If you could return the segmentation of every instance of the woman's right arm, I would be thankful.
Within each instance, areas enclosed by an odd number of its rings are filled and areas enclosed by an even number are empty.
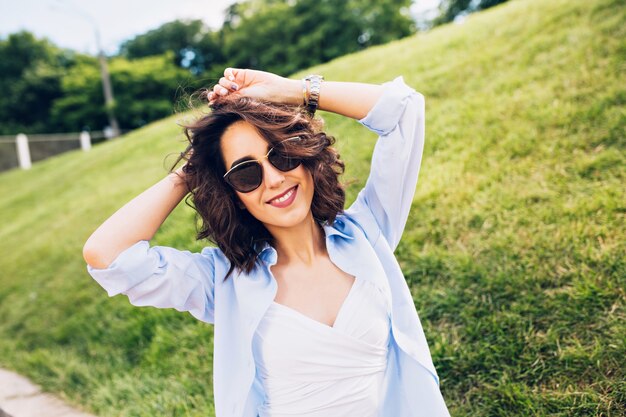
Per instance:
[[[117,211],[95,230],[86,242],[83,248],[83,256],[85,260],[91,267],[100,269],[108,267],[117,257],[122,252],[141,240],[150,241],[160,226],[188,192],[184,179],[184,174],[180,168],[140,194]]]
[[[89,274],[105,289],[110,297],[120,294],[126,295],[134,306],[151,306],[159,308],[174,308],[180,311],[187,311],[199,320],[209,323],[214,323],[214,307],[215,275],[225,273],[224,259],[217,247],[206,247],[199,254],[164,246],[150,246],[150,240],[167,217],[187,194],[187,187],[183,178],[184,172],[180,169],[169,175],[136,197],[117,211],[96,230],[84,245],[83,253]]]

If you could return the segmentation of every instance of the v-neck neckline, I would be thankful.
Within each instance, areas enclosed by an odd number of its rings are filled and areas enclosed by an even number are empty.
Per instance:
[[[344,299],[338,311],[332,326],[328,325],[317,320],[293,308],[283,304],[277,302],[273,300],[271,303],[278,306],[284,310],[289,312],[296,316],[301,317],[307,320],[325,328],[336,330],[337,323],[339,322],[340,318],[355,290],[357,283],[358,278],[355,275],[354,280],[348,293]]]

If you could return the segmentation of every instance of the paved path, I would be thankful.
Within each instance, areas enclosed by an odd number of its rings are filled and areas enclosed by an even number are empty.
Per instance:
[[[62,401],[50,394],[43,393],[40,388],[32,383],[26,378],[11,371],[0,368],[0,417],[95,417],[95,416],[81,412],[70,407]]]

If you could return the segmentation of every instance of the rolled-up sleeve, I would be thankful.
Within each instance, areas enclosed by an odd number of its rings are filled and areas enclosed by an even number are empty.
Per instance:
[[[402,77],[397,78],[384,84],[384,92],[369,113],[359,122],[379,135],[373,152],[370,173],[364,187],[359,193],[353,204],[347,209],[345,214],[361,225],[365,229],[369,239],[377,240],[381,235],[386,239],[391,249],[395,250],[399,242],[406,224],[415,192],[424,147],[425,125],[425,104],[423,95],[406,85]]]
[[[107,292],[110,297],[120,294],[126,295],[134,306],[151,306],[159,308],[174,308],[180,311],[187,311],[199,320],[210,323],[214,323],[214,305],[215,261],[217,248],[206,247],[201,253],[193,253],[162,246],[150,246],[149,241],[140,241],[119,254],[115,260],[106,269],[97,269],[87,265],[88,272]]]

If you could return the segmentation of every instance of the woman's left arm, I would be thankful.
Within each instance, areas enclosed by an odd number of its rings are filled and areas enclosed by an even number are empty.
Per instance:
[[[341,82],[329,81],[322,83],[319,100],[319,109],[339,114],[359,120],[365,118],[383,93],[383,86],[372,84],[349,82]]]
[[[371,170],[365,185],[345,214],[361,226],[374,245],[380,236],[384,237],[391,250],[395,250],[403,233],[410,211],[418,179],[424,147],[425,127],[425,105],[423,96],[404,83],[402,76],[381,85],[326,81],[322,83],[319,100],[320,108],[356,119],[366,127],[379,135],[372,157]],[[253,70],[228,69],[209,95],[209,100],[217,100],[221,97],[239,94],[254,98],[299,106],[304,99],[300,80],[290,80],[270,73]]]
[[[290,104],[295,106],[303,104],[304,99],[302,81],[284,78],[268,72],[246,69],[227,68],[224,72],[224,76],[208,95],[211,102],[230,95],[241,95],[281,103]],[[339,114],[359,120],[366,116],[384,92],[381,85],[351,82],[323,81],[319,97],[319,109]]]

